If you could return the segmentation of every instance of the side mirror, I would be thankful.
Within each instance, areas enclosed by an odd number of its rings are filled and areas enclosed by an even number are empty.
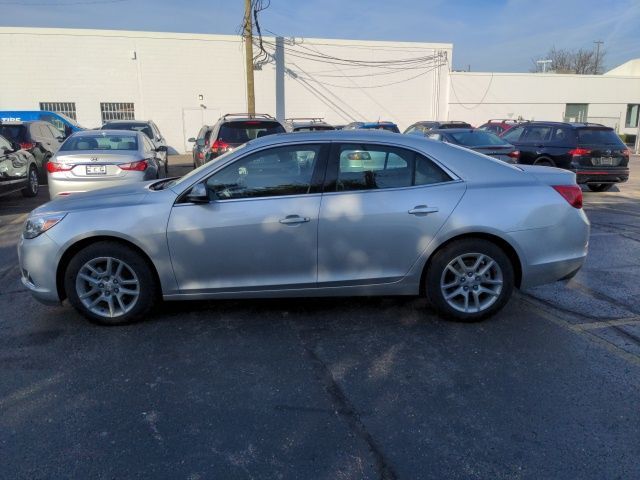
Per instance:
[[[193,186],[190,191],[185,198],[189,202],[200,204],[205,203],[209,203],[210,201],[206,185],[203,181]]]
[[[168,150],[167,146],[161,145],[162,146],[158,146],[155,150],[158,152],[167,152]]]
[[[188,142],[191,143],[195,143],[196,141],[197,140],[193,137],[192,137],[188,139]]]

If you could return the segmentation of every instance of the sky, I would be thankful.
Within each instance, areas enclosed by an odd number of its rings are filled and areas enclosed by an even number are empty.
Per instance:
[[[261,26],[283,36],[453,43],[453,67],[466,70],[470,65],[471,71],[526,72],[532,65],[532,59],[543,58],[550,48],[594,48],[594,40],[603,40],[606,53],[605,66],[610,69],[631,59],[640,57],[640,0],[272,0],[270,7],[261,16]],[[0,26],[15,26],[137,30],[223,34],[236,34],[242,18],[244,0],[0,0]]]

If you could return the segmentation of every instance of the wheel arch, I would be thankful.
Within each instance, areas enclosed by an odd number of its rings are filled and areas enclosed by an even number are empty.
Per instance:
[[[554,167],[557,167],[557,164],[552,158],[544,154],[539,156],[534,160],[533,165],[539,165],[541,161],[548,162]]]
[[[520,288],[523,272],[522,261],[517,251],[510,242],[499,236],[491,233],[481,232],[469,232],[456,235],[441,243],[429,256],[422,270],[420,281],[420,294],[424,293],[425,289],[426,274],[431,265],[432,260],[438,252],[452,243],[464,239],[480,239],[492,242],[503,250],[510,260],[514,270],[514,278],[516,287]]]
[[[149,256],[141,247],[130,241],[117,236],[103,235],[98,235],[81,239],[69,245],[59,260],[56,272],[56,287],[59,299],[64,300],[67,296],[64,286],[64,275],[71,260],[79,251],[93,244],[105,241],[114,242],[130,248],[140,255],[147,264],[151,270],[159,290],[160,290],[162,285],[159,274],[154,264]]]

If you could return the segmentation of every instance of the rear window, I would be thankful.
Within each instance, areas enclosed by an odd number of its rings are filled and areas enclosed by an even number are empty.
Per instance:
[[[294,127],[294,131],[298,132],[309,131],[320,131],[331,130],[335,130],[335,128],[330,126],[304,126],[300,127]]]
[[[397,126],[392,124],[378,124],[376,125],[365,125],[361,128],[366,129],[374,129],[390,131],[395,133],[399,133],[399,130]]]
[[[120,130],[135,131],[139,131],[144,133],[151,139],[155,138],[154,137],[152,130],[150,126],[146,124],[132,123],[123,123],[119,122],[117,123],[108,123],[104,124],[101,128],[103,129]]]
[[[455,141],[457,144],[470,147],[489,146],[499,146],[508,145],[508,143],[495,135],[486,131],[477,130],[475,131],[448,133]]]
[[[285,133],[285,129],[278,122],[264,121],[248,121],[244,122],[231,122],[223,124],[220,128],[218,139],[231,144],[242,144],[254,139],[268,135],[281,133]]]
[[[26,140],[26,129],[24,125],[0,125],[0,135],[11,141],[20,142]]]
[[[578,129],[578,144],[595,144],[618,145],[624,145],[614,130],[608,129],[586,128]]]
[[[441,124],[438,128],[442,129],[461,128],[472,128],[471,124],[461,122],[459,123],[447,123]]]
[[[60,149],[62,151],[78,151],[101,150],[105,150],[134,151],[138,150],[138,141],[136,136],[128,135],[119,135],[98,134],[94,135],[83,135],[75,137],[71,137],[64,142]]]

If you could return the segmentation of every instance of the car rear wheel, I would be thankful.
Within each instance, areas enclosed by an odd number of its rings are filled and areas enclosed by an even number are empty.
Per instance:
[[[551,167],[555,167],[555,163],[551,160],[546,158],[538,158],[534,163],[534,165]]]
[[[72,306],[92,322],[104,325],[121,325],[142,319],[150,310],[157,296],[157,285],[152,270],[144,259],[135,250],[116,242],[105,241],[92,244],[78,252],[71,260],[67,268],[64,279],[65,290]]]
[[[514,284],[514,271],[510,260],[500,247],[489,241],[481,239],[465,239],[452,242],[434,255],[428,270],[425,284],[427,298],[440,314],[449,319],[466,322],[480,321],[494,314],[504,307],[512,295]]]
[[[21,190],[23,197],[33,197],[37,196],[39,189],[39,182],[37,169],[33,164],[29,169],[28,178],[28,182],[26,187]]]
[[[610,190],[612,188],[613,184],[607,183],[603,183],[599,184],[587,184],[587,186],[591,191],[596,192],[602,192]]]

